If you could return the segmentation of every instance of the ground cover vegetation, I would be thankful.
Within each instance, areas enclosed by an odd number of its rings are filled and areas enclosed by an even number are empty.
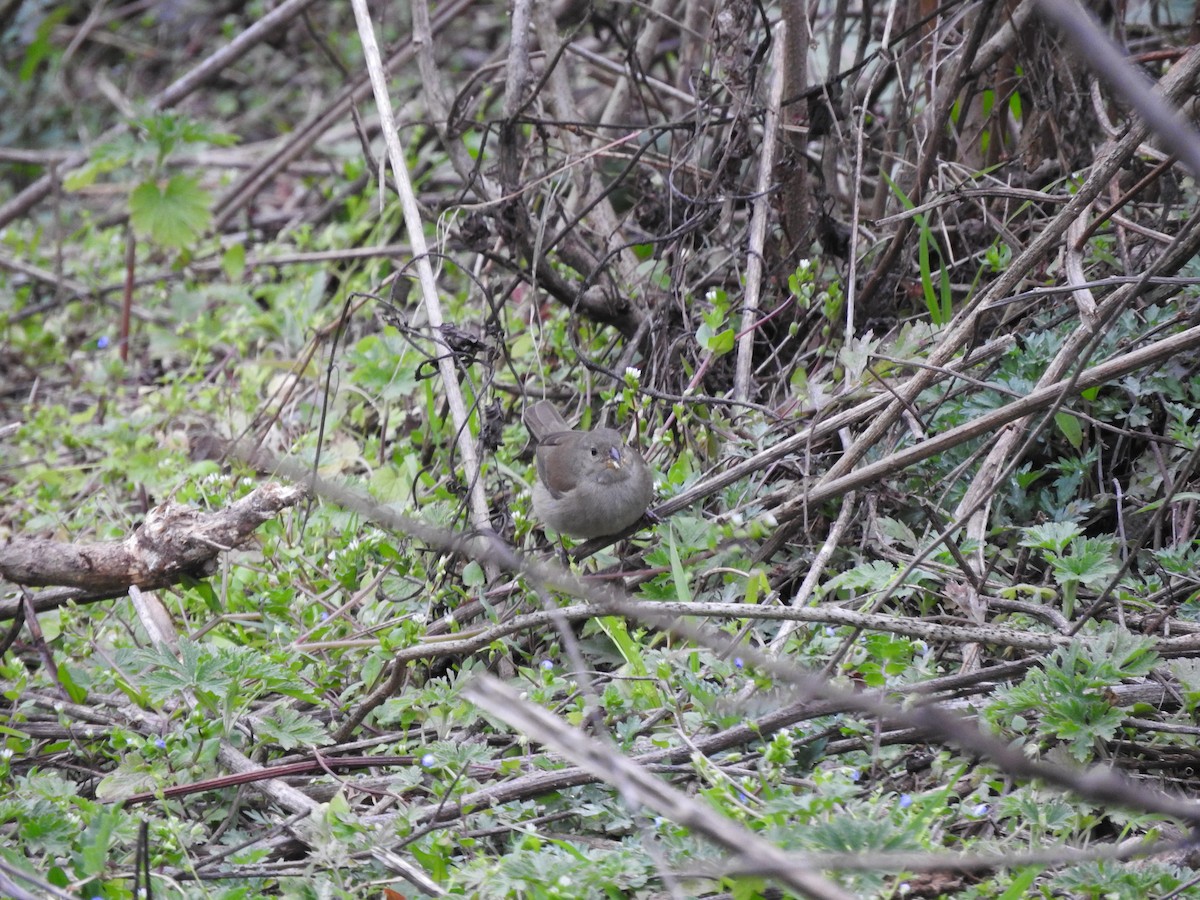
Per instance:
[[[944,3],[442,2],[85,4],[21,0],[0,5],[0,685],[0,895],[19,897],[501,897],[1168,897],[1194,895],[1200,643],[1197,524],[1200,389],[1194,109],[1200,61],[1192,7],[1152,1],[1084,8],[1018,0]],[[545,533],[530,510],[535,466],[521,411],[545,397],[582,428],[608,424],[642,449],[656,476],[652,515],[624,533],[579,543]]]

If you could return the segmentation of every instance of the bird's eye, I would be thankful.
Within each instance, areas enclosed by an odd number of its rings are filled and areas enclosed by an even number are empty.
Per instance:
[[[598,455],[598,451],[596,447],[591,447],[590,450],[591,455],[594,457]]]

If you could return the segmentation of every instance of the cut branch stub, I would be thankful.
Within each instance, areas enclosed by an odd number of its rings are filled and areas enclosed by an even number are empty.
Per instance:
[[[95,591],[123,590],[133,585],[150,590],[176,583],[183,577],[204,577],[214,572],[218,554],[243,544],[257,527],[306,495],[303,488],[268,483],[225,509],[210,513],[169,502],[151,509],[144,523],[124,541],[76,543],[42,539],[13,539],[0,548],[0,576],[13,583],[34,586],[60,585]]]

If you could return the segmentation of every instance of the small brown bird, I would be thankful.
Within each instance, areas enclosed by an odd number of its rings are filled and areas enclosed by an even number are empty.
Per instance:
[[[619,432],[605,427],[587,431],[571,430],[554,405],[544,400],[528,406],[522,419],[536,443],[536,461],[538,476],[532,494],[534,514],[545,524],[564,534],[584,539],[615,534],[637,521],[645,512],[653,496],[653,477],[645,460],[636,449],[626,446]]]

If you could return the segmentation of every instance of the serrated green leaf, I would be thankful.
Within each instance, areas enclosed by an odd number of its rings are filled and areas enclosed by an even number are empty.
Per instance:
[[[86,879],[103,873],[109,861],[108,858],[115,831],[122,818],[122,811],[118,809],[108,809],[97,812],[86,828],[81,843],[81,851],[77,860],[76,874]]]
[[[1049,522],[1021,529],[1020,546],[1061,552],[1071,540],[1082,534],[1082,530],[1076,524],[1069,522]]]
[[[316,720],[300,713],[287,706],[278,706],[273,710],[272,715],[258,719],[258,731],[261,736],[286,750],[291,750],[301,747],[319,746],[330,742],[327,730]]]
[[[144,182],[133,191],[130,198],[131,221],[136,232],[161,245],[174,248],[182,248],[198,239],[210,222],[210,197],[199,185],[197,180],[188,176],[179,175],[171,178],[160,188],[158,183],[151,181]]]

